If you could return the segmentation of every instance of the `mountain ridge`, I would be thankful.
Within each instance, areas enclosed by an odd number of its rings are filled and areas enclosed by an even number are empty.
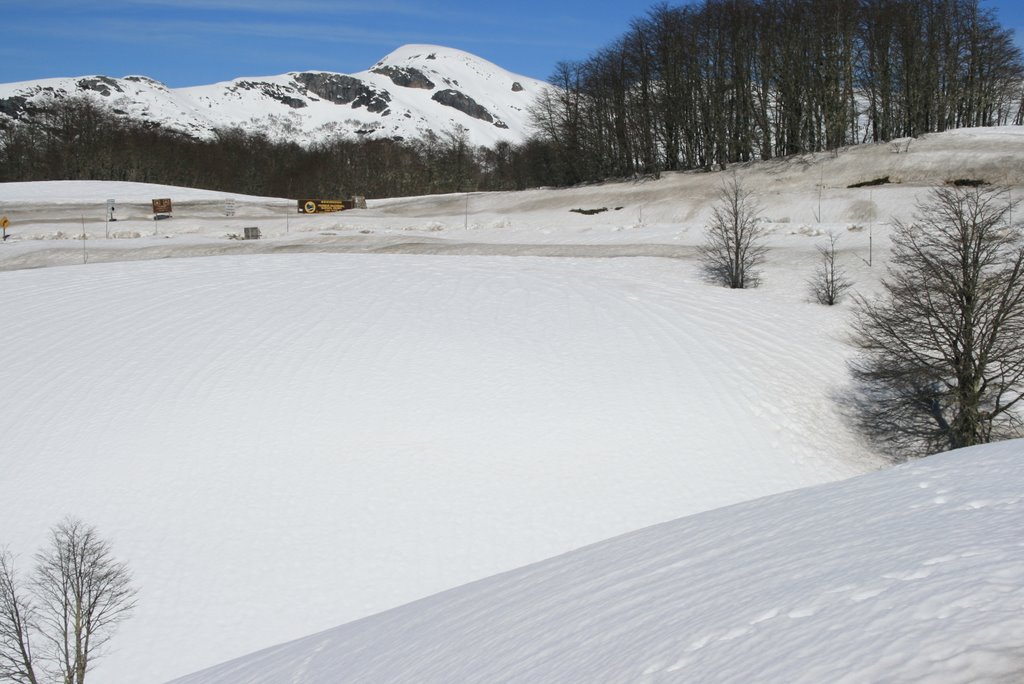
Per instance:
[[[0,84],[0,119],[32,122],[50,101],[84,96],[122,116],[202,139],[212,139],[219,129],[235,128],[308,145],[337,136],[405,140],[464,133],[472,145],[492,146],[500,141],[521,142],[529,135],[529,102],[548,85],[542,81],[515,74],[470,53],[440,46],[413,44],[399,47],[366,70],[352,74],[314,70],[289,72],[273,76],[243,77],[207,85],[173,88],[145,75],[130,75],[119,78],[102,75],[56,78]]]

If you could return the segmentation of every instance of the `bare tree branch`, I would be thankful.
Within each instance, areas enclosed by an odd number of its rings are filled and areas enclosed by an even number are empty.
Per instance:
[[[19,684],[37,684],[38,681],[34,670],[31,640],[36,614],[31,601],[20,591],[11,555],[6,549],[0,549],[0,681],[9,681]]]
[[[95,529],[79,520],[68,517],[52,529],[51,546],[36,555],[37,566],[34,585],[39,601],[50,663],[67,684],[83,684],[87,670],[95,659],[101,656],[117,625],[129,616],[135,605],[135,593],[126,564],[114,560],[109,543],[101,538]]]
[[[4,549],[0,549],[0,681],[29,684],[51,681],[67,684],[84,684],[86,674],[112,636],[117,625],[129,616],[135,605],[136,592],[125,564],[114,559],[108,542],[99,537],[95,529],[70,516],[52,529],[50,546],[36,554],[35,572],[25,591],[15,573],[12,556]]]
[[[818,303],[831,306],[836,304],[852,286],[852,281],[846,276],[846,272],[837,262],[837,249],[838,237],[833,233],[829,233],[829,241],[827,245],[817,247],[821,260],[815,274],[808,282],[812,294]]]
[[[719,201],[713,209],[712,219],[705,230],[705,241],[700,250],[700,258],[705,275],[710,281],[735,289],[755,287],[759,284],[759,272],[756,268],[763,262],[766,251],[763,241],[765,230],[760,221],[759,213],[760,209],[751,192],[744,188],[734,174],[730,179],[724,182],[719,194]]]
[[[854,341],[861,351],[851,367],[862,388],[861,424],[870,435],[899,452],[924,454],[991,441],[1019,434],[1022,422],[1015,409],[1024,392],[1024,237],[1019,226],[1009,225],[1013,205],[1003,190],[938,188],[918,207],[914,223],[895,223],[893,260],[882,298],[871,301],[858,297]]]

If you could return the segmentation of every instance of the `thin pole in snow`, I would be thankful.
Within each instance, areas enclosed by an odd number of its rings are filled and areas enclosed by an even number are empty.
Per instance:
[[[820,171],[819,186],[818,199],[817,222],[821,224],[821,202],[823,186],[823,170],[824,172],[823,165]]]
[[[873,190],[869,190],[869,195],[870,215],[871,217],[869,225],[869,258],[868,263],[869,267],[872,267],[873,248],[873,226],[875,217],[875,213],[873,199]]]

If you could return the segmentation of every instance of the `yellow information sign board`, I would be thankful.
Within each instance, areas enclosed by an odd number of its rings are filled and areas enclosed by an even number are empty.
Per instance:
[[[1,217],[0,218],[0,228],[4,229],[5,230],[9,227],[10,223],[8,218],[7,216],[3,216]]]
[[[308,214],[341,211],[345,209],[344,202],[340,200],[310,199],[301,199],[297,201],[298,209],[298,213]]]

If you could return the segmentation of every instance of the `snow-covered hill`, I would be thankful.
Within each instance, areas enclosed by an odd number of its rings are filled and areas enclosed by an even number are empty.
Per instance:
[[[636,532],[261,652],[177,680],[176,684],[395,683],[713,682],[717,683],[932,682],[945,684],[1024,681],[1024,488],[1024,440],[951,452],[887,471],[705,513]]]
[[[298,216],[294,200],[235,196],[235,216],[226,217],[223,193],[142,184],[70,182],[0,184],[0,213],[11,217],[10,239],[0,244],[4,360],[0,367],[0,539],[28,563],[49,526],[70,512],[97,526],[135,573],[141,603],[90,677],[112,684],[160,682],[634,530],[734,503],[872,472],[885,465],[848,426],[840,399],[847,388],[849,308],[813,305],[805,288],[827,230],[841,233],[841,261],[861,292],[871,292],[884,270],[890,216],[907,218],[929,187],[959,177],[1009,184],[1016,198],[1024,185],[1024,128],[933,134],[899,147],[870,146],[732,168],[763,204],[770,251],[761,288],[736,292],[705,284],[693,256],[723,174],[681,173],[633,182],[513,193],[481,193],[371,201],[368,210]],[[743,515],[765,518],[761,527],[735,519],[740,535],[688,547],[734,586],[751,583],[743,598],[766,614],[774,607],[751,594],[778,598],[779,625],[797,625],[809,609],[843,626],[822,585],[808,584],[809,608],[794,598],[814,572],[770,561],[765,585],[710,557],[753,536],[750,565],[761,563],[800,514],[769,520],[781,503]],[[732,643],[740,665],[764,644],[740,632],[748,617],[716,608],[713,585],[703,583],[694,611],[708,627],[680,632],[723,660],[705,659],[693,673],[723,662]],[[915,586],[924,622],[947,594],[942,585],[898,582],[884,576],[944,555],[935,540],[920,542],[929,555],[895,563],[870,553],[853,584],[886,589],[874,602],[851,589],[835,598],[885,611],[884,597]],[[864,548],[857,535],[886,531],[855,524],[843,538],[839,521],[864,511],[848,505],[847,516],[815,512],[816,534],[846,545],[849,565]],[[949,514],[950,527],[1003,510],[1002,504],[967,510],[937,484],[914,500]],[[650,651],[621,632],[601,637],[637,646],[638,680],[661,678]],[[285,647],[267,666],[304,681],[292,667],[303,657]],[[174,218],[154,222],[149,199],[173,197]],[[828,509],[828,498],[785,499],[795,510]],[[496,639],[527,633],[496,616]],[[260,226],[265,240],[232,240],[243,226]],[[840,590],[835,549],[821,555],[831,561],[828,588]],[[999,587],[1011,603],[1019,597],[1019,575]],[[118,222],[104,224],[106,198],[116,198]],[[667,669],[682,658],[655,638]],[[968,502],[1003,501],[1002,489],[982,498],[980,483]],[[889,185],[846,187],[888,174]],[[983,628],[977,633],[1000,649],[1002,636]],[[1018,490],[1016,475],[989,461]],[[886,632],[870,645],[885,654]],[[964,557],[986,564],[996,554]],[[708,523],[716,535],[732,523]],[[651,566],[641,553],[640,580]],[[564,581],[591,582],[585,572]],[[869,618],[854,611],[858,630]]]
[[[406,45],[389,54],[368,70],[350,75],[328,72],[296,72],[270,77],[241,78],[211,85],[174,89],[143,76],[58,78],[0,85],[0,116],[30,118],[33,111],[50,100],[84,95],[120,114],[202,138],[210,137],[217,128],[237,127],[266,133],[273,138],[309,143],[335,135],[419,139],[431,132],[439,136],[464,128],[473,144],[491,145],[501,140],[520,142],[528,134],[528,108],[532,99],[546,86],[543,82],[514,74],[478,57],[455,49],[429,45]]]
[[[689,264],[659,259],[598,260],[408,255],[282,254],[95,264],[0,273],[6,351],[0,386],[0,501],[0,540],[27,556],[44,540],[47,527],[70,512],[99,527],[131,567],[140,588],[139,609],[114,641],[116,651],[98,665],[96,680],[118,684],[160,681],[653,523],[789,489],[849,477],[881,466],[845,423],[829,395],[845,382],[842,313],[780,296],[772,289],[736,294],[701,284]]]

